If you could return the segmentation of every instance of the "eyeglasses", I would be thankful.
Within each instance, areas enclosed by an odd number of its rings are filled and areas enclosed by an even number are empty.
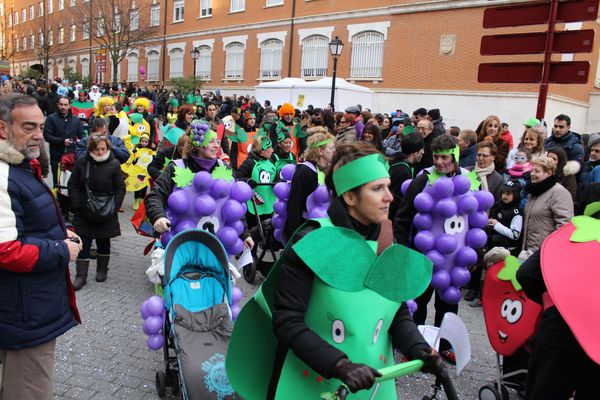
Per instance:
[[[476,157],[479,158],[487,158],[493,156],[490,154],[476,154]]]

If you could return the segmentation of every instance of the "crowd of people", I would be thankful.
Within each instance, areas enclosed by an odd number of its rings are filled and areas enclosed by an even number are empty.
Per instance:
[[[446,127],[440,110],[420,108],[409,114],[401,110],[379,114],[355,104],[340,111],[310,106],[301,111],[288,103],[273,106],[268,100],[262,104],[251,96],[222,96],[219,91],[186,93],[126,84],[85,87],[57,80],[48,90],[34,81],[16,80],[4,85],[0,103],[0,154],[4,183],[3,219],[0,258],[0,359],[4,367],[0,399],[29,398],[10,394],[22,385],[42,399],[51,394],[51,369],[55,338],[79,322],[73,291],[85,286],[92,257],[97,258],[96,282],[107,280],[112,238],[120,235],[118,211],[123,209],[126,190],[134,193],[134,210],[141,207],[158,234],[169,231],[174,224],[166,208],[169,196],[175,190],[177,169],[211,173],[222,167],[232,170],[235,179],[267,185],[278,182],[286,165],[298,165],[291,181],[284,235],[295,243],[319,227],[307,225],[307,200],[320,183],[326,185],[331,197],[329,216],[334,225],[356,231],[366,241],[378,240],[381,225],[391,224],[394,242],[415,250],[416,198],[433,179],[462,175],[476,177],[480,189],[494,195],[487,225],[488,242],[478,253],[464,297],[472,307],[481,306],[481,277],[488,266],[511,253],[523,262],[538,252],[547,237],[600,197],[600,134],[579,134],[571,130],[571,118],[561,113],[548,124],[534,118],[523,122],[521,138],[515,142],[507,124],[494,114],[474,121],[471,127]],[[293,252],[286,252],[281,274],[289,279],[275,293],[274,327],[281,357],[290,349],[305,363],[326,377],[339,379],[355,391],[372,387],[377,373],[314,336],[297,317],[304,318],[312,287],[320,272],[312,270]],[[416,300],[418,308],[411,318],[404,302],[396,306],[390,340],[410,359],[424,359],[428,371],[440,372],[440,356],[454,363],[453,349],[445,342],[437,355],[422,339],[413,324],[423,324],[434,288],[430,285]],[[249,208],[241,238],[247,248],[255,246],[248,232],[258,217],[272,217],[274,196],[260,190],[254,185],[257,209]],[[362,157],[379,156],[371,170],[355,171],[344,176],[357,182],[336,181],[336,171]],[[458,313],[458,304],[445,301],[435,292],[435,326],[439,326],[446,312]],[[27,306],[19,303],[34,290],[27,320],[19,319],[15,312]],[[34,387],[22,383],[33,374],[50,378]],[[41,179],[51,173],[57,205]],[[324,357],[303,356],[303,346],[311,346]],[[75,279],[70,283],[68,261],[76,261]],[[270,382],[269,396],[274,397],[278,378]],[[309,336],[294,335],[294,328]],[[361,181],[361,173],[372,178]],[[35,368],[26,362],[35,359]]]

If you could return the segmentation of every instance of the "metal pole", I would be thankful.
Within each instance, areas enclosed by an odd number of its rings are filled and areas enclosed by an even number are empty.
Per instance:
[[[537,108],[536,114],[536,118],[540,120],[544,119],[547,98],[550,78],[551,60],[554,38],[558,6],[558,0],[551,0],[550,16],[548,24],[546,46],[544,56],[543,77],[540,85]]]
[[[332,81],[331,96],[330,105],[331,103],[331,108],[332,112],[335,112],[335,107],[334,103],[335,95],[335,84],[336,80],[337,64],[338,59],[336,55],[334,58],[333,69]]]

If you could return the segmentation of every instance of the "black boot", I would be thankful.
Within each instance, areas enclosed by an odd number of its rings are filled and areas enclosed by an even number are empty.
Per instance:
[[[77,258],[76,261],[76,276],[73,285],[74,290],[77,291],[81,289],[85,285],[87,281],[88,272],[90,260],[88,259],[81,259]]]
[[[97,254],[97,269],[96,278],[95,278],[97,282],[104,282],[107,278],[108,265],[110,260],[110,254],[107,255],[103,254]]]

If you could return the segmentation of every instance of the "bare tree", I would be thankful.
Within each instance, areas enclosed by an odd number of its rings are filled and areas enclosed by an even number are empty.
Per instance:
[[[153,37],[158,31],[159,26],[150,26],[149,22],[150,8],[150,2],[144,2],[139,6],[130,0],[101,0],[97,1],[90,1],[84,5],[72,8],[71,11],[76,24],[83,27],[89,29],[91,41],[106,50],[112,65],[112,80],[116,84],[118,65],[130,52],[134,48],[139,44]]]

